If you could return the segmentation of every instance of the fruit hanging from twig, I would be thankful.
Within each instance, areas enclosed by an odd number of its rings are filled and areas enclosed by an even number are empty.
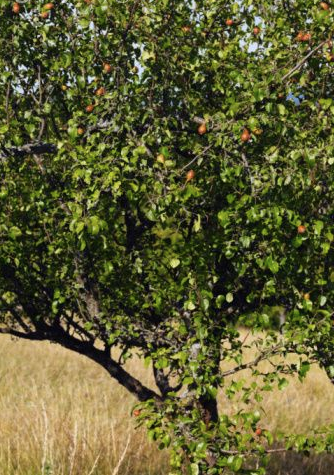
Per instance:
[[[161,153],[159,153],[156,158],[156,161],[162,164],[166,163],[165,162],[165,156]]]
[[[195,178],[195,174],[194,169],[193,171],[192,169],[188,171],[186,175],[186,182],[188,182],[194,179]]]
[[[20,7],[19,3],[15,2],[14,2],[12,7],[12,11],[16,14],[18,14],[20,11]]]
[[[54,8],[54,4],[52,3],[48,3],[44,5],[43,8],[45,10],[52,10]]]
[[[207,127],[205,123],[201,123],[203,124],[200,124],[197,130],[198,134],[200,135],[204,135],[207,131]]]
[[[97,89],[95,93],[97,97],[98,96],[102,96],[106,94],[106,89],[103,87],[101,87]]]
[[[112,68],[110,64],[108,63],[104,63],[103,66],[103,72],[107,74],[111,72]]]
[[[251,135],[249,131],[245,128],[242,133],[241,136],[241,141],[243,142],[247,142],[251,139]]]
[[[93,112],[95,106],[92,104],[90,104],[86,106],[86,112],[90,113]]]
[[[328,3],[324,2],[320,2],[320,7],[324,10],[328,11],[330,8]]]

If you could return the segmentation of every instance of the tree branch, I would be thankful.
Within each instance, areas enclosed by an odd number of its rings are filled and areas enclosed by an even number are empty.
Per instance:
[[[210,145],[206,147],[198,154],[189,162],[184,166],[182,167],[180,171],[180,175],[181,175],[183,171],[195,162],[195,161],[209,150],[211,149],[213,145]]]
[[[168,392],[172,391],[172,388],[170,387],[168,378],[164,373],[162,369],[157,369],[153,364],[153,371],[154,377],[156,384],[160,391],[163,397],[167,396]]]
[[[14,147],[6,148],[3,146],[1,146],[2,152],[0,152],[0,158],[6,158],[10,156],[22,157],[33,154],[39,155],[42,154],[53,153],[51,154],[57,153],[58,150],[56,145],[48,143],[38,142],[40,143],[36,143],[26,144],[20,147]]]
[[[58,152],[58,148],[55,144],[40,142],[34,142],[36,143],[31,143],[20,146],[7,148],[3,145],[0,144],[0,159],[4,159],[13,156],[18,157],[22,157],[33,154],[37,155],[48,154],[54,154]],[[95,125],[93,125],[87,129],[87,134],[89,135],[93,132],[106,129],[113,125],[113,121],[100,121]],[[111,131],[116,133],[120,130],[117,126]]]
[[[20,338],[28,340],[39,341],[45,340],[45,337],[39,332],[38,331],[25,333],[25,332],[18,331],[14,329],[5,327],[6,328],[2,327],[1,329],[0,327],[0,334],[7,334],[17,338]]]
[[[274,347],[269,349],[262,352],[253,360],[248,363],[245,363],[226,371],[221,374],[222,378],[227,376],[232,375],[240,371],[251,368],[258,365],[258,363],[265,359],[267,359],[269,355],[273,356],[273,355],[277,354],[279,349],[284,345],[280,344]]]
[[[316,47],[309,52],[301,61],[297,63],[297,65],[293,67],[290,71],[283,76],[281,80],[283,82],[288,78],[295,72],[302,67],[309,57],[310,57],[316,52],[325,44],[326,44],[328,40],[324,40],[326,41],[323,41]]]
[[[221,455],[222,454],[231,455],[253,455],[259,452],[255,451],[256,450],[246,452],[242,452],[235,450],[220,450]],[[286,452],[293,449],[282,448],[279,448],[275,449],[266,449],[265,448],[264,453],[270,454],[268,453],[273,453]]]
[[[38,341],[46,340],[57,343],[66,348],[83,355],[94,361],[104,368],[108,372],[110,376],[131,393],[140,401],[145,401],[149,399],[153,399],[157,402],[161,402],[162,398],[154,391],[145,386],[138,380],[128,372],[108,354],[104,351],[97,348],[90,342],[80,340],[70,335],[60,326],[57,327],[45,325],[43,331],[37,330],[36,332],[24,333],[8,327],[0,327],[0,334],[7,334],[24,339]]]

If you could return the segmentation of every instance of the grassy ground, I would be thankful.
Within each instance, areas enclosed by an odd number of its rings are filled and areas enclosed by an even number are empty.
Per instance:
[[[134,399],[112,381],[102,369],[84,358],[49,343],[12,342],[9,338],[0,336],[0,379],[1,383],[0,402],[0,474],[9,475],[168,475],[168,454],[157,450],[154,445],[148,444],[144,430],[134,430],[134,421],[130,414]],[[264,405],[266,416],[265,426],[271,429],[288,429],[295,432],[304,431],[333,421],[334,389],[320,369],[314,368],[304,385],[294,381],[284,392],[270,394]],[[270,475],[328,475],[334,472],[334,458],[328,456],[305,458],[289,454],[271,459]],[[147,384],[153,384],[150,376],[138,363],[132,362],[132,372],[139,377],[143,377]],[[234,405],[222,395],[220,399],[221,407],[235,409]]]

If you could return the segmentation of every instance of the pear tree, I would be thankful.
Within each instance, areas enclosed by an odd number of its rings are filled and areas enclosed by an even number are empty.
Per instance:
[[[109,375],[138,399],[135,416],[161,448],[170,447],[172,475],[265,474],[268,455],[279,450],[334,452],[334,425],[305,434],[273,434],[262,425],[262,403],[275,388],[284,389],[292,376],[304,380],[312,364],[319,365],[334,385],[334,131],[334,58],[333,35],[334,5],[313,0],[158,0],[60,0],[45,4],[37,0],[15,2],[0,0],[0,333],[35,341],[48,340],[81,354],[101,365]],[[153,373],[156,388],[149,387],[124,368],[124,362],[136,354]],[[267,329],[270,311],[280,307],[285,319],[279,329]],[[222,391],[231,399],[231,407],[217,407]],[[240,327],[247,324],[252,336],[241,338]],[[119,349],[119,359],[112,358],[112,348]]]

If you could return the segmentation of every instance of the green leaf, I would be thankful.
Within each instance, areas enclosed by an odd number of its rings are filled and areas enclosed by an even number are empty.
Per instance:
[[[201,229],[201,217],[199,214],[194,224],[194,231],[197,232]]]
[[[302,362],[299,369],[299,377],[302,379],[304,379],[309,371],[310,369],[310,363],[308,362]]]
[[[278,104],[278,108],[280,115],[283,115],[283,117],[286,113],[286,109],[284,105],[282,104]]]
[[[145,62],[149,60],[150,59],[154,59],[155,57],[155,55],[153,51],[143,51],[142,56],[142,60]]]
[[[324,225],[323,221],[317,220],[314,225],[316,235],[320,235],[324,227]]]
[[[230,303],[232,303],[234,299],[233,294],[231,293],[226,294],[226,298],[225,296],[227,302]]]
[[[236,473],[237,472],[242,468],[243,462],[243,458],[240,456],[236,456],[234,459],[232,466],[232,471],[233,469]]]
[[[285,378],[280,378],[278,382],[278,386],[279,390],[281,390],[285,389],[288,385],[289,383],[287,379]]]
[[[174,268],[178,267],[180,264],[180,260],[177,258],[173,258],[172,260],[171,258],[170,265],[173,269]]]
[[[195,463],[192,463],[190,467],[191,471],[191,475],[199,475],[200,473],[199,465]]]
[[[18,238],[22,235],[22,231],[16,226],[12,226],[9,230],[9,237],[14,240]]]
[[[229,212],[223,210],[218,213],[218,218],[219,222],[222,227],[226,227],[229,223],[230,221]]]
[[[327,297],[325,296],[321,296],[320,299],[320,306],[322,307],[326,304],[327,300]]]

